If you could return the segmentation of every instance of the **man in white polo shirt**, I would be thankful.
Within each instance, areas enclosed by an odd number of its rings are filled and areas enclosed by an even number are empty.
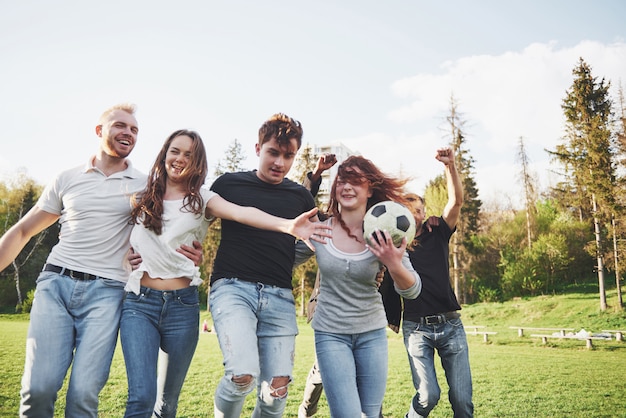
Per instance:
[[[27,341],[26,358],[21,390],[20,417],[53,417],[55,401],[71,363],[72,369],[67,392],[65,418],[97,418],[98,395],[107,381],[117,339],[121,305],[128,273],[123,267],[129,247],[131,195],[145,188],[146,176],[133,168],[127,157],[136,145],[138,130],[134,104],[120,104],[107,109],[101,116],[95,131],[100,140],[99,150],[85,165],[62,172],[46,187],[36,205],[17,223],[0,238],[0,270],[6,268],[16,257],[32,237],[58,221],[60,226],[59,242],[54,246],[38,279],[30,319]]]

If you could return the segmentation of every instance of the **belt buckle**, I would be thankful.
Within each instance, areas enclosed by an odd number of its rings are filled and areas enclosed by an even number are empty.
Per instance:
[[[428,316],[424,317],[425,323],[428,325],[439,324],[443,322],[441,316],[442,315],[430,315],[432,316]]]
[[[69,270],[69,276],[74,279],[79,280],[85,280],[84,276],[85,275],[81,273],[73,270]],[[77,275],[79,276],[76,276]]]

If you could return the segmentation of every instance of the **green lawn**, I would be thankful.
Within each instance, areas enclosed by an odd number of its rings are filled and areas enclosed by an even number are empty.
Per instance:
[[[482,336],[468,336],[474,387],[475,417],[626,417],[626,342],[595,341],[593,350],[585,349],[585,342],[577,340],[551,340],[546,346],[538,339],[526,336],[520,339],[510,326],[566,327],[598,332],[604,329],[626,329],[626,314],[622,311],[599,312],[596,295],[573,294],[513,301],[500,304],[479,304],[463,307],[464,325],[484,325],[499,334],[489,336],[489,342],[483,342]],[[200,340],[180,401],[178,417],[212,417],[212,397],[217,381],[222,376],[221,354],[214,333],[200,334]],[[23,364],[27,316],[0,315],[0,417],[16,417],[18,408],[19,386]],[[401,337],[389,331],[389,377],[383,410],[385,417],[403,417],[413,392],[407,360]],[[314,359],[312,330],[301,320],[297,341],[296,364],[285,416],[295,417],[308,371]],[[101,394],[100,417],[119,417],[123,416],[126,394],[126,379],[122,354],[118,344],[109,382]],[[447,400],[447,388],[440,368],[442,399],[430,417],[451,417],[452,413]],[[63,391],[57,402],[56,417],[63,417]],[[249,416],[255,399],[250,394],[243,416]],[[329,413],[323,397],[318,416],[328,417]]]

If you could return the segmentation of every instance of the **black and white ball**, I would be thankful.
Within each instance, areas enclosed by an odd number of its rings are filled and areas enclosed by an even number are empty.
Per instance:
[[[400,246],[403,238],[407,237],[407,243],[410,243],[414,238],[416,231],[415,220],[411,211],[406,207],[394,201],[384,201],[376,204],[369,209],[366,214],[363,222],[364,238],[369,244],[372,233],[377,230],[383,231],[387,231],[391,236],[393,243],[396,247]]]

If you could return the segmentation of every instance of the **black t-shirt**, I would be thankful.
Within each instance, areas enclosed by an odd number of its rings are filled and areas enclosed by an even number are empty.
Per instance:
[[[449,269],[449,241],[453,232],[440,216],[439,226],[432,228],[432,232],[428,232],[426,228],[418,238],[418,243],[409,254],[412,265],[419,274],[422,282],[422,290],[419,296],[414,300],[404,299],[404,319],[416,322],[421,317],[446,312],[460,310],[461,308],[457,300],[450,282]]]
[[[461,309],[450,283],[449,270],[449,242],[452,232],[441,216],[438,227],[433,227],[433,232],[428,232],[425,227],[423,233],[418,237],[419,243],[409,254],[413,266],[420,276],[422,283],[422,289],[420,295],[414,300],[402,299],[393,287],[393,282],[388,272],[385,272],[384,280],[380,288],[389,324],[399,326],[402,313],[404,309],[404,319],[414,322],[418,321],[420,317],[452,311]]]
[[[221,241],[217,252],[211,277],[211,284],[221,278],[233,278],[291,289],[292,273],[295,255],[295,238],[288,234],[258,229],[232,221],[222,220]],[[306,188],[286,178],[279,184],[266,183],[257,177],[256,171],[223,174],[210,187],[223,198],[238,205],[255,207],[275,216],[292,219],[316,206],[311,194]]]

